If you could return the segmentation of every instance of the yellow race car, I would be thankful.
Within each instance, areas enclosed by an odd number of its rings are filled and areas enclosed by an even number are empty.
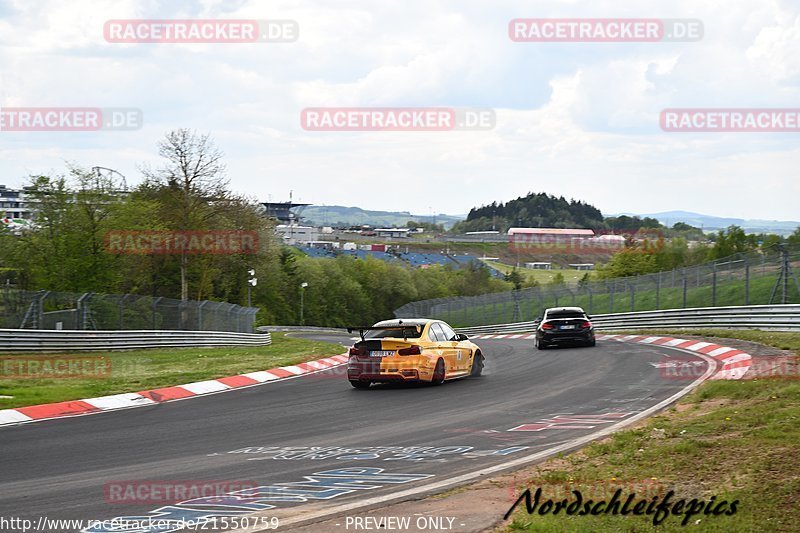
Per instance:
[[[396,319],[379,322],[370,327],[350,327],[347,332],[358,331],[361,339],[350,348],[347,372],[349,381],[356,389],[367,389],[372,383],[393,382],[426,382],[437,385],[447,380],[481,375],[484,365],[484,358],[479,347],[468,340],[466,335],[456,333],[447,323],[438,320],[422,319]]]

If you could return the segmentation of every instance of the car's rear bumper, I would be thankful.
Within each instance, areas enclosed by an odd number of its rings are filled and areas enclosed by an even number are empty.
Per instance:
[[[409,382],[420,381],[419,372],[415,370],[408,370],[401,372],[389,372],[371,373],[348,370],[348,379],[352,381],[385,382]]]
[[[431,373],[426,370],[420,371],[420,369],[407,363],[395,365],[382,365],[378,362],[368,361],[351,361],[348,363],[347,374],[350,381],[391,382],[404,382],[421,381],[421,375],[425,375],[430,379]]]
[[[593,331],[587,331],[585,332],[572,332],[564,333],[560,332],[554,333],[541,333],[537,334],[538,341],[549,344],[557,344],[564,343],[564,344],[580,342],[590,342],[594,340],[595,336]]]

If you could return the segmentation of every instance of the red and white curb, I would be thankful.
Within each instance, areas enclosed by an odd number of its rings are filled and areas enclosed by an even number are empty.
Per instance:
[[[0,426],[25,423],[48,419],[86,415],[115,410],[146,406],[264,384],[287,379],[336,367],[346,363],[349,355],[342,354],[330,357],[289,366],[254,372],[239,375],[132,393],[126,393],[86,399],[0,410]]]
[[[708,342],[668,337],[644,335],[621,335],[607,334],[597,336],[597,340],[613,340],[621,342],[656,345],[686,350],[706,355],[716,359],[720,364],[720,370],[708,379],[717,380],[723,379],[730,380],[741,379],[749,369],[752,361],[752,356],[740,350]],[[523,339],[530,340],[535,339],[535,334],[490,334],[470,336],[470,339]]]

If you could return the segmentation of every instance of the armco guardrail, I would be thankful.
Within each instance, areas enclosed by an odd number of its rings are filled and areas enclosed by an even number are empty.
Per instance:
[[[596,315],[592,315],[591,320],[598,330],[626,330],[664,328],[677,329],[690,328],[745,329],[757,329],[777,331],[800,331],[800,305],[795,304],[769,305],[695,308]],[[539,321],[529,321],[507,324],[501,324],[462,328],[458,328],[459,332],[467,334],[496,333],[518,333],[534,331]]]
[[[328,332],[333,333],[345,333],[348,331],[344,328],[309,326],[258,326],[255,330],[262,333],[271,332],[315,332],[324,333]]]
[[[123,330],[119,331],[42,330],[0,329],[0,353],[35,351],[67,351],[112,350],[169,347],[257,346],[271,345],[271,337],[269,333],[258,334],[248,333],[204,331]]]

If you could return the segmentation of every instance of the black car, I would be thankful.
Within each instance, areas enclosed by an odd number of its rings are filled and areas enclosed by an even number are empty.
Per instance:
[[[536,347],[541,350],[551,345],[572,344],[581,344],[587,346],[596,346],[594,329],[589,317],[581,307],[560,307],[546,309],[536,331]]]

